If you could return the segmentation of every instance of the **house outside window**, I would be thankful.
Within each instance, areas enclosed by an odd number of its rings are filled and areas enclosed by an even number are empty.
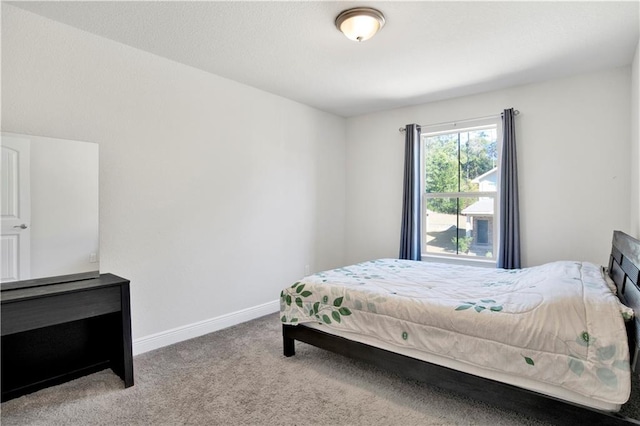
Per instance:
[[[422,138],[424,157],[424,193],[422,204],[424,230],[423,239],[423,255],[485,260],[495,262],[497,238],[497,191],[498,187],[499,129],[497,120],[491,120],[480,123],[474,122],[472,127],[456,129],[454,124],[448,128],[434,129],[423,129]]]
[[[488,244],[490,239],[489,236],[489,219],[474,219],[474,229],[476,229],[476,241],[478,245],[483,244]]]

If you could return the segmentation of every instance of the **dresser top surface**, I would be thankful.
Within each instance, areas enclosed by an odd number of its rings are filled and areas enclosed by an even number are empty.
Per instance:
[[[97,278],[86,279],[67,282],[20,288],[12,289],[8,289],[0,291],[0,298],[2,304],[20,301],[28,299],[48,297],[66,293],[91,290],[104,287],[115,286],[129,283],[130,281],[112,274],[102,274]]]

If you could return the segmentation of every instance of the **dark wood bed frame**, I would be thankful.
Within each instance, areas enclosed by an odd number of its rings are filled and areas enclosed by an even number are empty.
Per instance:
[[[362,360],[405,377],[425,382],[438,387],[457,392],[480,401],[557,424],[587,424],[594,425],[613,424],[640,424],[640,420],[625,417],[619,414],[595,410],[514,386],[451,369],[333,335],[325,332],[300,325],[283,325],[283,339],[284,355],[288,357],[295,355],[295,340],[356,359]],[[639,360],[640,324],[640,242],[620,231],[614,231],[611,253],[609,263],[609,274],[616,284],[621,301],[635,310],[636,317],[627,324],[632,371],[638,375],[636,368]]]

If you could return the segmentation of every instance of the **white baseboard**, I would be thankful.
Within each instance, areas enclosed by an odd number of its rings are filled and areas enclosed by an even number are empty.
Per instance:
[[[195,323],[190,324],[133,340],[133,355],[136,355],[176,343],[210,333],[276,312],[280,309],[279,300],[275,300],[267,303],[228,314]]]

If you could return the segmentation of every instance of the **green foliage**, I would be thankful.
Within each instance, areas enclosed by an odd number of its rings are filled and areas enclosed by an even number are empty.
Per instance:
[[[458,190],[458,153],[457,140],[452,139],[452,135],[441,135],[427,138],[426,143],[426,161],[425,165],[427,170],[426,177],[426,192],[453,192]]]
[[[426,191],[432,193],[457,192],[459,188],[458,155],[457,138],[452,140],[452,135],[441,135],[428,138],[426,144],[426,156],[425,160],[426,174]],[[458,211],[457,199],[453,198],[435,198],[428,201],[428,209],[437,212],[454,214]]]
[[[458,237],[457,240],[455,236],[452,240],[452,241],[454,245],[455,245],[457,241],[458,248],[458,252],[461,253],[468,253],[473,240],[473,238],[469,236],[464,236],[466,237]]]
[[[470,181],[487,172],[495,166],[497,160],[496,143],[488,138],[489,135],[483,132],[471,132],[467,143],[460,146],[460,166],[461,186],[463,191],[476,189]]]
[[[497,161],[497,146],[493,132],[486,130],[438,135],[426,138],[425,151],[425,166],[426,170],[425,183],[426,192],[431,193],[462,192],[478,190],[478,185],[470,181],[494,168]],[[447,198],[429,199],[429,210],[436,212],[448,214],[456,214],[474,201],[469,199]]]

